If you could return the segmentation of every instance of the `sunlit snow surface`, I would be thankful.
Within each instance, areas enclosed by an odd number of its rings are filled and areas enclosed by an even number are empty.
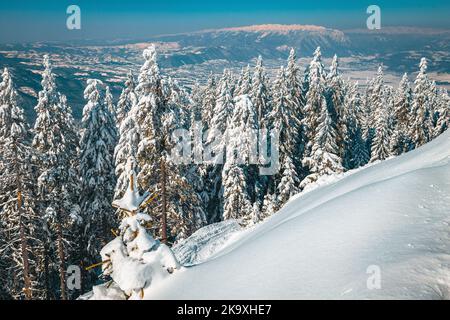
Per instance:
[[[232,236],[223,234],[231,240],[223,244],[218,252],[210,250],[212,257],[208,259],[203,256],[203,263],[184,268],[156,287],[151,286],[146,289],[145,299],[339,299],[403,299],[435,299],[450,298],[450,131],[434,141],[410,153],[345,174],[341,179],[325,183],[294,198],[279,212],[264,222],[246,231],[231,230]],[[381,289],[369,289],[366,282],[370,276],[367,271],[370,266],[380,267]],[[208,244],[202,235],[203,246]]]

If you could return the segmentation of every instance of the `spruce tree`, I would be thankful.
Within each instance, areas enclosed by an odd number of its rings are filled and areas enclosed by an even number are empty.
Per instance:
[[[86,239],[88,258],[91,262],[95,262],[100,249],[108,240],[111,236],[111,229],[117,221],[111,206],[116,181],[114,173],[113,149],[116,142],[116,128],[114,120],[105,102],[104,84],[99,80],[89,78],[84,94],[87,103],[83,110],[82,127],[80,149],[80,164],[81,186],[80,204],[85,226],[84,235]]]
[[[263,204],[261,209],[260,220],[263,220],[268,217],[275,213],[277,210],[278,204],[277,206],[277,201],[276,197],[274,193],[267,193],[264,197]]]
[[[303,188],[310,183],[317,181],[319,177],[326,175],[330,175],[343,172],[342,160],[339,155],[339,150],[337,144],[337,132],[336,125],[329,111],[325,100],[322,100],[322,106],[319,119],[318,120],[318,125],[315,131],[314,138],[312,142],[311,152],[310,156],[303,159],[303,165],[309,168],[310,174],[301,182],[300,187]]]
[[[259,173],[257,163],[258,159],[257,154],[257,146],[256,142],[258,129],[257,113],[250,99],[247,95],[242,95],[234,98],[234,111],[232,116],[228,122],[225,138],[227,147],[226,160],[222,174],[222,179],[226,180],[230,169],[235,165],[239,165],[247,187],[245,191],[246,197],[253,203],[259,195],[256,188],[259,177]],[[226,203],[227,200],[224,192],[224,202]]]
[[[109,86],[106,86],[105,95],[105,105],[106,105],[109,112],[114,119],[116,119],[116,107],[114,106],[113,97]]]
[[[303,169],[301,163],[305,150],[307,142],[306,129],[302,122],[304,118],[304,105],[303,88],[301,83],[299,66],[297,64],[297,57],[294,49],[292,47],[288,58],[286,70],[285,69],[289,96],[287,100],[292,105],[288,108],[291,109],[294,117],[298,122],[296,125],[297,135],[293,137],[295,145],[291,159],[298,173],[303,172]]]
[[[315,140],[316,129],[319,123],[320,113],[325,102],[326,105],[325,89],[326,91],[326,76],[321,58],[321,51],[319,46],[315,51],[313,59],[310,64],[307,71],[307,86],[308,90],[305,97],[306,102],[303,122],[303,125],[307,133],[307,141],[308,141],[305,152],[305,156],[310,156],[312,149],[314,138]]]
[[[117,104],[117,110],[116,114],[118,129],[123,121],[127,116],[132,107],[137,103],[137,97],[135,91],[136,83],[135,85],[135,80],[131,71],[131,69],[127,75],[127,78],[125,82],[125,86],[122,91]]]
[[[431,137],[432,125],[431,103],[430,98],[432,94],[431,85],[426,72],[427,70],[427,60],[422,57],[420,64],[420,70],[414,82],[413,97],[412,105],[409,122],[409,136],[412,141],[412,147],[416,148],[424,144],[429,141]]]
[[[330,70],[326,78],[326,95],[329,102],[329,109],[332,113],[332,116],[336,119],[337,131],[337,142],[339,150],[339,156],[346,162],[344,158],[348,150],[346,150],[349,132],[348,123],[349,125],[349,119],[348,108],[345,107],[344,102],[346,95],[346,87],[342,78],[339,72],[339,64],[337,55],[334,55],[330,69]]]
[[[293,101],[294,97],[290,93],[290,89],[286,75],[285,69],[282,67],[278,74],[273,88],[274,92],[273,99],[273,109],[269,117],[269,121],[272,130],[279,132],[279,164],[292,163],[296,153],[297,147],[295,138],[298,136],[301,123],[297,116],[297,104]],[[296,170],[290,171],[282,170],[273,177],[273,184],[270,188],[276,192],[277,198],[279,195],[281,182],[293,178],[296,182],[298,174]],[[290,175],[294,174],[296,177],[284,177],[288,174]]]
[[[213,117],[215,108],[216,100],[216,91],[217,91],[215,78],[211,74],[208,79],[207,83],[203,91],[202,97],[202,101],[201,116],[202,122],[206,130],[209,128]]]
[[[439,114],[437,123],[436,127],[434,131],[434,136],[436,137],[441,134],[446,130],[447,130],[450,125],[450,98],[447,92],[443,90],[441,93],[440,97],[440,101]]]
[[[291,197],[298,193],[299,189],[298,190],[299,184],[299,180],[297,176],[295,167],[290,157],[284,157],[284,161],[281,168],[282,172],[282,177],[280,182],[278,185],[278,196],[277,203],[282,204],[286,203]]]
[[[222,172],[223,166],[222,161],[226,153],[226,135],[227,124],[233,113],[234,105],[232,92],[233,88],[231,72],[228,70],[224,70],[223,74],[217,86],[217,90],[216,95],[217,99],[214,108],[213,114],[209,126],[205,146],[212,151],[213,155],[217,157],[215,163],[212,161],[208,161],[209,167],[208,179],[209,179],[210,200],[208,206],[208,214],[213,221],[220,220],[223,215],[223,201]]]
[[[383,160],[387,158],[391,155],[390,144],[390,140],[392,132],[391,129],[391,125],[390,112],[392,109],[390,105],[391,102],[389,98],[388,91],[384,83],[384,78],[382,66],[380,66],[377,73],[374,83],[370,101],[374,117],[375,125],[375,133],[371,148],[371,156],[370,163],[379,160]]]
[[[114,195],[114,199],[121,197],[127,188],[129,173],[127,170],[127,162],[131,159],[135,159],[137,155],[137,152],[140,139],[140,132],[139,127],[136,121],[136,114],[137,110],[133,107],[123,120],[119,128],[119,139],[114,151],[115,167],[115,172],[117,179]],[[135,167],[134,171],[139,172],[139,169]]]
[[[251,84],[251,89],[249,95],[256,113],[258,124],[258,128],[262,130],[270,130],[270,114],[272,110],[272,92],[269,86],[268,79],[261,56],[259,56],[257,60],[256,65],[253,72]],[[260,206],[267,191],[271,177],[259,175],[254,185],[256,197],[255,201],[257,201],[259,206]],[[259,131],[257,139],[258,143],[258,150],[261,151],[261,147],[259,144],[260,140]]]
[[[137,153],[137,159],[140,170],[138,177],[140,189],[154,191],[158,196],[158,201],[153,203],[147,209],[152,219],[153,233],[164,242],[180,240],[192,233],[204,223],[204,214],[201,208],[201,200],[185,176],[184,168],[176,163],[171,155],[173,147],[172,135],[173,129],[179,129],[185,126],[187,106],[183,104],[186,97],[184,92],[180,91],[176,83],[163,80],[158,67],[155,46],[145,49],[143,54],[145,61],[141,68],[136,89],[138,96],[136,119],[140,132],[140,140]]]
[[[237,85],[236,89],[234,93],[234,96],[244,95],[248,95],[252,89],[251,78],[250,66],[248,64],[246,67],[242,69],[242,72]]]
[[[393,155],[399,155],[410,150],[410,139],[408,135],[409,125],[409,119],[411,110],[412,98],[412,91],[408,77],[406,73],[405,73],[402,78],[399,85],[394,97],[393,126],[393,133],[391,139],[391,151]]]
[[[45,240],[45,251],[46,259],[51,260],[50,251],[57,251],[57,271],[60,281],[60,294],[62,299],[67,299],[65,288],[65,265],[68,260],[69,248],[75,240],[73,231],[77,223],[81,223],[77,196],[79,192],[79,184],[77,167],[78,153],[78,138],[77,131],[70,107],[67,104],[66,98],[57,91],[53,72],[48,56],[44,56],[44,71],[42,77],[42,89],[39,93],[38,103],[35,108],[37,115],[34,131],[33,147],[38,156],[39,177],[37,181],[41,210],[46,212],[45,222],[49,231]]]
[[[271,93],[267,81],[267,77],[261,56],[259,56],[256,64],[252,78],[251,85],[250,97],[255,108],[257,112],[258,123],[260,128],[268,126],[264,121],[267,117],[271,110]]]
[[[249,215],[252,209],[251,203],[246,192],[247,188],[245,176],[243,170],[240,166],[236,165],[232,165],[230,169],[225,171],[223,178],[224,190],[224,203],[223,218],[224,220],[231,219],[242,219]]]
[[[0,83],[0,167],[0,219],[1,223],[0,256],[4,268],[1,272],[2,276],[2,285],[9,296],[18,299],[31,299],[39,295],[38,275],[39,253],[41,249],[40,237],[41,221],[35,210],[35,200],[36,196],[34,186],[33,152],[29,144],[30,132],[24,116],[24,110],[18,106],[17,95],[9,70],[5,68],[2,75],[4,80]]]
[[[369,152],[366,145],[366,142],[363,137],[363,127],[366,122],[366,116],[364,112],[361,97],[358,91],[358,83],[348,83],[343,105],[346,111],[345,122],[346,131],[344,143],[344,149],[345,151],[343,159],[343,165],[346,170],[350,169],[357,168],[366,164],[369,160]]]

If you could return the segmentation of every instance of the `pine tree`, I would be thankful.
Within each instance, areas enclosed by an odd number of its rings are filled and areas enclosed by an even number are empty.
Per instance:
[[[273,109],[269,117],[272,130],[279,132],[279,151],[280,163],[284,164],[288,162],[293,163],[297,148],[295,137],[299,136],[299,128],[301,124],[296,111],[298,107],[293,100],[294,98],[290,93],[290,88],[287,81],[285,69],[282,67],[279,72],[274,84]],[[284,170],[275,175],[273,179],[273,190],[276,190],[277,197],[279,196],[280,186],[281,182],[293,178],[295,182],[298,179],[296,169],[289,171]],[[285,177],[286,174],[290,175],[295,174],[295,177]]]
[[[344,98],[344,107],[346,111],[345,122],[346,131],[345,140],[343,140],[345,152],[343,159],[343,165],[345,169],[350,169],[357,168],[366,164],[370,160],[369,153],[366,144],[366,142],[363,137],[363,127],[366,122],[366,115],[364,112],[361,97],[358,91],[358,83],[348,83],[346,91],[347,93]]]
[[[106,86],[105,95],[105,105],[106,105],[109,112],[114,119],[116,119],[116,109],[114,105],[112,93],[111,94],[110,87],[108,86]]]
[[[318,125],[315,131],[314,139],[312,144],[311,155],[303,159],[303,165],[309,168],[310,173],[301,183],[300,187],[303,188],[310,183],[317,181],[319,177],[326,175],[330,175],[343,172],[342,161],[338,154],[339,150],[337,144],[337,132],[336,125],[329,111],[325,100],[322,100],[322,106]]]
[[[166,101],[170,108],[178,118],[177,126],[180,128],[188,129],[191,123],[190,119],[191,113],[189,109],[192,102],[188,92],[178,84],[178,82],[169,77],[166,85],[164,85],[165,82],[163,78],[163,90],[165,91]]]
[[[233,164],[241,165],[246,182],[247,188],[246,192],[251,202],[259,201],[255,198],[259,196],[257,188],[259,177],[257,147],[258,122],[257,117],[257,112],[248,95],[242,95],[234,98],[234,111],[232,117],[229,119],[226,132],[226,141],[227,149],[226,160],[223,171],[227,171],[229,167]]]
[[[244,95],[248,95],[250,92],[252,87],[251,80],[250,66],[248,64],[246,67],[242,69],[242,72],[237,85],[236,89],[234,93],[234,96]]]
[[[80,197],[81,209],[85,225],[84,235],[86,239],[89,260],[95,261],[101,247],[107,242],[111,235],[111,228],[115,225],[116,221],[111,205],[113,198],[114,187],[116,182],[114,172],[114,166],[112,150],[116,141],[116,128],[113,117],[105,103],[104,84],[99,80],[89,78],[84,94],[87,103],[83,109],[80,164],[81,184],[82,188]]]
[[[366,142],[363,137],[363,131],[361,127],[357,127],[353,134],[353,143],[351,149],[351,154],[352,156],[350,160],[350,169],[358,168],[367,164],[370,160],[369,153],[367,147]]]
[[[391,151],[393,155],[399,155],[405,152],[409,151],[410,145],[410,139],[408,135],[409,123],[409,119],[411,110],[412,96],[412,90],[408,78],[407,74],[405,73],[402,78],[400,82],[399,86],[394,97],[394,101],[393,124],[394,125],[393,132],[391,140]]]
[[[115,199],[123,195],[126,189],[128,182],[129,173],[126,169],[128,168],[127,164],[130,159],[136,159],[138,147],[140,139],[140,130],[136,120],[138,109],[137,111],[136,103],[121,122],[119,129],[119,137],[117,145],[114,152],[115,166],[115,172],[117,179],[114,196]],[[139,172],[138,168],[134,168],[136,172]]]
[[[247,95],[242,95],[234,98],[234,111],[231,118],[228,121],[225,138],[227,148],[226,161],[222,172],[224,209],[223,214],[224,219],[237,218],[244,218],[248,223],[251,219],[251,198],[254,197],[254,187],[257,176],[257,169],[255,165],[250,164],[255,162],[252,152],[257,130],[257,115],[253,105]],[[232,185],[235,183],[239,185]]]
[[[203,146],[204,124],[202,121],[202,106],[205,92],[197,82],[192,89],[190,107],[190,127],[191,151],[193,155],[193,164],[189,164],[186,166],[185,173],[188,180],[198,194],[202,201],[202,209],[207,215],[207,210],[210,199],[210,185],[208,179],[208,166],[203,163],[203,156],[204,150]],[[209,216],[204,219],[209,221]]]
[[[247,224],[256,224],[263,220],[262,213],[260,209],[259,204],[256,202],[255,202],[252,207],[251,215],[250,218],[250,222]]]
[[[348,140],[349,131],[348,124],[349,118],[348,109],[345,107],[344,102],[346,95],[346,87],[343,80],[340,75],[339,70],[339,64],[337,55],[334,55],[330,69],[330,70],[326,78],[326,82],[327,98],[329,102],[329,109],[332,113],[332,116],[336,119],[337,131],[337,142],[339,150],[339,156],[346,162],[344,158],[348,150],[346,150],[346,143]]]
[[[366,89],[362,101],[362,111],[364,115],[364,121],[361,126],[363,135],[363,138],[366,142],[366,147],[369,153],[369,159],[370,157],[371,149],[375,133],[375,127],[374,129],[375,120],[374,109],[372,105],[372,94],[374,89],[376,78],[366,81]]]
[[[204,126],[205,126],[205,130],[209,128],[212,120],[215,108],[216,102],[216,91],[217,91],[215,79],[213,75],[210,75],[206,86],[204,89],[202,96],[202,114],[201,118]]]
[[[211,120],[210,129],[210,136],[208,136],[207,143],[209,143],[214,140],[217,133],[224,134],[227,127],[227,123],[233,112],[234,107],[233,102],[233,89],[231,73],[229,70],[224,70],[223,76],[220,80],[218,87],[216,104],[214,110],[214,114]],[[225,147],[222,142],[216,149],[217,153],[221,152]]]
[[[250,97],[254,106],[257,111],[257,115],[259,127],[267,127],[264,121],[271,110],[271,99],[270,92],[267,81],[267,77],[261,56],[259,56],[256,64],[252,78],[251,85]]]
[[[39,296],[39,287],[37,281],[38,273],[37,266],[39,262],[38,253],[41,247],[40,240],[40,219],[35,211],[34,169],[32,162],[33,152],[28,143],[30,136],[29,128],[25,121],[24,112],[17,104],[17,93],[14,88],[12,78],[7,67],[2,74],[3,80],[0,84],[0,149],[1,153],[0,162],[0,216],[2,237],[0,241],[0,254],[5,269],[1,270],[2,278],[2,284],[10,297],[17,299],[31,299],[35,296]]]
[[[176,164],[171,156],[171,152],[173,148],[172,131],[186,126],[186,105],[182,105],[185,100],[185,92],[179,91],[176,84],[169,81],[163,81],[156,59],[156,51],[154,46],[144,50],[145,63],[141,68],[136,89],[138,96],[136,119],[140,132],[140,140],[137,153],[137,159],[140,169],[138,179],[141,189],[155,191],[159,196],[159,201],[147,208],[152,218],[153,230],[154,234],[160,237],[163,242],[180,240],[193,232],[199,227],[198,222],[203,220],[204,215],[201,209],[201,200],[190,184],[186,177],[184,168]]]
[[[295,167],[290,157],[284,157],[284,162],[282,165],[282,177],[280,182],[278,186],[278,198],[277,203],[283,204],[287,202],[291,197],[298,193],[299,179],[298,179]]]
[[[233,113],[234,105],[232,91],[233,88],[231,72],[228,70],[224,70],[223,74],[217,86],[217,90],[216,95],[217,99],[215,103],[213,115],[209,124],[205,147],[211,150],[216,159],[215,163],[207,159],[209,164],[208,175],[209,184],[208,188],[210,192],[208,207],[208,214],[213,221],[219,221],[223,215],[223,199],[222,174],[223,164],[221,164],[223,157],[226,153],[226,141],[225,136],[227,124]]]
[[[260,219],[262,220],[270,216],[276,212],[277,210],[278,205],[277,204],[277,200],[275,194],[271,193],[267,193],[264,197],[263,204],[261,211]]]
[[[409,136],[411,139],[413,148],[416,148],[424,144],[429,141],[432,129],[432,124],[431,103],[430,98],[432,94],[431,88],[431,84],[426,72],[427,70],[427,60],[422,57],[420,64],[420,70],[414,82],[413,99],[409,122]]]
[[[295,146],[293,152],[291,160],[292,160],[297,172],[299,173],[303,171],[301,163],[305,150],[307,142],[306,129],[302,122],[304,118],[304,102],[305,98],[302,96],[303,92],[302,84],[300,78],[300,73],[297,61],[295,50],[292,48],[289,55],[286,70],[285,69],[289,96],[287,99],[291,104],[290,109],[291,109],[296,122],[299,121],[296,125],[297,135],[293,137]]]
[[[270,130],[270,114],[272,110],[272,93],[269,87],[268,80],[261,56],[259,56],[256,63],[252,77],[251,88],[249,95],[257,115],[258,127],[262,130]],[[270,177],[259,175],[254,184],[256,197],[255,201],[261,206],[263,199],[262,197],[266,194],[270,181]],[[261,138],[258,131],[257,142],[258,140],[258,150],[261,150],[259,143]]]
[[[203,95],[204,93],[199,83],[195,82],[192,88],[189,99],[189,107],[188,105],[189,113],[190,127],[192,127],[192,123],[197,122],[201,122],[202,120],[202,111]]]
[[[391,129],[390,122],[390,114],[391,108],[390,104],[391,102],[388,95],[388,91],[384,83],[384,78],[382,66],[380,66],[378,70],[376,79],[375,79],[370,101],[371,103],[374,116],[375,126],[375,133],[371,148],[371,156],[370,163],[379,160],[383,160],[387,158],[391,155],[390,146]]]
[[[305,103],[303,125],[307,133],[307,141],[308,141],[305,152],[306,157],[311,155],[313,143],[318,125],[321,111],[324,103],[326,104],[325,90],[326,88],[326,76],[321,59],[321,55],[320,46],[315,50],[313,59],[310,64],[306,73],[307,75],[307,84],[303,86],[308,88],[305,98],[306,104]]]
[[[430,92],[430,120],[431,124],[430,133],[430,141],[433,137],[433,131],[436,127],[439,115],[440,104],[441,102],[439,91],[435,81],[433,81],[435,80],[431,81]]]
[[[123,218],[115,234],[115,238],[103,247],[100,252],[102,263],[102,277],[109,281],[93,287],[93,299],[102,299],[103,297],[125,299],[133,299],[137,297],[144,299],[146,289],[158,282],[168,277],[179,269],[180,265],[170,248],[154,239],[148,232],[152,220],[149,215],[141,211],[143,206],[148,199],[146,195],[141,195],[138,188],[132,162],[127,170],[130,174],[128,187],[123,197],[114,201],[113,205],[117,207]]]
[[[33,147],[38,155],[39,178],[37,182],[39,194],[41,209],[46,212],[45,219],[49,232],[45,244],[44,254],[49,256],[49,252],[54,250],[58,252],[58,266],[57,273],[59,274],[61,299],[66,299],[67,295],[65,291],[65,265],[68,258],[68,249],[66,245],[71,246],[74,239],[72,238],[74,223],[80,223],[79,209],[76,196],[79,192],[79,184],[77,168],[78,146],[78,138],[77,131],[70,107],[67,104],[66,98],[57,91],[53,72],[48,56],[44,56],[44,70],[42,78],[42,89],[39,93],[38,103],[35,108],[37,115],[34,131]]]
[[[131,70],[130,70],[127,76],[124,89],[122,91],[117,104],[117,110],[116,114],[117,122],[119,128],[123,121],[127,116],[132,107],[137,103],[137,97],[135,91],[136,84]]]
[[[243,170],[240,166],[236,165],[232,165],[230,169],[224,171],[223,179],[224,187],[224,203],[223,218],[224,220],[231,219],[243,219],[251,212],[252,208],[248,195],[246,191],[247,187]]]
[[[434,132],[434,136],[436,137],[441,134],[446,130],[447,130],[450,125],[450,98],[447,92],[443,90],[441,93],[440,105],[439,110],[439,115],[436,127]]]

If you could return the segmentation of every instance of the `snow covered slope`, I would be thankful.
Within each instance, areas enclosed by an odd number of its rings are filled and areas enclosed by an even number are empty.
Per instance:
[[[157,287],[151,285],[145,295],[146,299],[340,299],[416,298],[431,299],[449,298],[450,284],[450,131],[425,146],[402,156],[373,165],[348,175],[336,182],[317,188],[294,198],[278,213],[248,232],[242,232],[240,237],[212,258],[201,264],[185,268]],[[380,269],[381,289],[367,289],[368,270]]]

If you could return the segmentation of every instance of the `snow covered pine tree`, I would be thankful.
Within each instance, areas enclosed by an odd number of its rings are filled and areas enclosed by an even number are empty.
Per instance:
[[[34,295],[39,295],[38,267],[38,259],[37,254],[40,248],[39,233],[41,222],[35,210],[35,184],[32,178],[35,178],[32,158],[33,152],[29,144],[30,132],[24,117],[24,111],[17,105],[17,93],[13,85],[13,81],[9,70],[5,68],[2,75],[3,80],[0,84],[0,200],[0,227],[2,237],[0,241],[0,254],[2,263],[5,268],[1,270],[3,291],[11,297],[17,299],[32,299]]]
[[[85,227],[84,234],[88,260],[92,264],[95,260],[102,246],[106,244],[111,235],[111,228],[115,225],[116,221],[111,205],[116,180],[114,174],[113,151],[116,141],[116,128],[113,117],[108,109],[104,97],[104,86],[101,81],[94,79],[89,79],[84,94],[86,100],[88,101],[83,110],[80,164],[80,171],[82,188],[80,197],[81,209]]]
[[[120,234],[114,239],[104,246],[101,251],[103,276],[112,278],[108,282],[94,287],[91,299],[144,299],[146,290],[151,290],[151,286],[155,286],[181,267],[173,253],[168,246],[153,238],[146,230],[151,220],[150,216],[139,211],[148,199],[148,194],[140,195],[138,189],[137,182],[133,168],[133,162],[129,162],[129,183],[123,197],[114,201],[113,205],[125,213],[119,228]]]
[[[45,212],[46,236],[44,242],[45,282],[50,286],[46,290],[53,287],[51,282],[53,271],[59,275],[59,287],[61,299],[67,299],[65,279],[65,272],[68,247],[72,246],[75,239],[73,235],[76,234],[74,227],[81,223],[78,204],[79,183],[77,167],[78,151],[78,138],[77,131],[70,108],[67,104],[66,98],[57,91],[51,64],[48,56],[44,56],[44,71],[42,77],[42,89],[39,93],[38,103],[35,108],[37,115],[34,131],[33,147],[37,155],[37,165],[39,169],[39,177],[37,182],[40,211]],[[58,252],[56,258],[51,253],[56,251]],[[46,296],[50,297],[51,292],[46,292]],[[79,261],[68,261],[74,263],[79,263]]]

